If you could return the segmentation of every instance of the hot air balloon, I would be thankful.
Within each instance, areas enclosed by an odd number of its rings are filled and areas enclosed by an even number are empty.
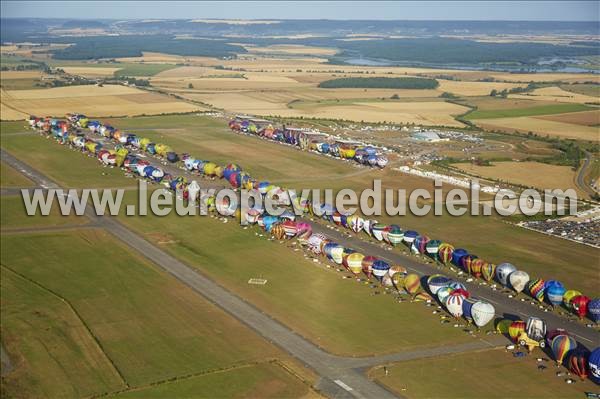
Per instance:
[[[516,267],[513,265],[509,263],[501,263],[503,264],[499,264],[496,268],[496,277],[497,281],[501,284],[507,287],[509,275],[515,271],[516,271]]]
[[[570,301],[576,296],[581,295],[583,294],[579,291],[575,290],[567,290],[563,296],[563,302],[567,309],[571,309],[572,307]]]
[[[406,273],[400,272],[398,272],[391,275],[392,282],[397,290],[399,291],[404,290],[405,281]]]
[[[378,223],[376,223],[376,224],[372,226],[372,233],[375,238],[379,241],[383,241],[383,233],[386,227],[385,225]]]
[[[590,353],[584,349],[579,348],[574,350],[568,355],[567,362],[567,366],[570,371],[574,374],[578,376],[583,381],[588,377],[589,373],[589,369],[588,360]]]
[[[462,317],[463,313],[463,306],[464,298],[461,294],[451,293],[446,297],[444,304],[449,313],[456,318]]]
[[[273,236],[277,239],[280,240],[284,238],[285,238],[285,230],[282,224],[281,223],[277,223],[272,226],[270,231]]]
[[[575,340],[571,337],[567,335],[559,335],[552,339],[551,345],[551,349],[557,364],[562,364],[565,358],[568,353],[576,348],[577,344]]]
[[[472,274],[472,270],[471,267],[473,263],[478,257],[474,255],[469,254],[464,256],[460,259],[460,265],[459,265],[463,270],[469,274]]]
[[[404,233],[403,241],[406,243],[409,248],[410,248],[412,244],[419,235],[418,232],[410,230]]]
[[[430,240],[426,245],[426,252],[428,256],[435,260],[439,260],[438,256],[440,245],[443,243],[439,240],[433,239],[435,240]]]
[[[587,296],[583,295],[578,295],[571,300],[571,304],[575,313],[579,316],[580,319],[582,319],[586,316],[588,307],[590,300]]]
[[[512,320],[508,319],[503,319],[498,321],[495,328],[497,333],[508,335],[510,326],[513,322]]]
[[[516,320],[511,323],[508,329],[508,333],[510,337],[514,342],[518,342],[519,336],[525,331],[526,325],[525,321],[520,320]]]
[[[476,326],[480,328],[486,325],[494,318],[495,314],[495,309],[493,305],[487,302],[481,301],[477,301],[473,306],[471,310],[472,317],[474,322]]]
[[[566,291],[563,285],[559,281],[551,280],[545,283],[545,294],[547,299],[553,306],[557,306],[563,303],[563,296]]]
[[[358,275],[361,273],[362,269],[362,262],[365,256],[363,254],[357,253],[352,253],[347,256],[344,261],[346,266],[353,274]]]
[[[470,293],[466,290],[461,288],[457,288],[452,290],[451,294],[455,294],[463,296],[465,299],[470,297]]]
[[[426,251],[426,246],[429,241],[430,241],[429,237],[428,237],[424,235],[420,235],[415,238],[415,239],[412,245],[413,245],[416,250],[418,254],[424,254]]]
[[[529,275],[525,272],[520,270],[516,270],[509,275],[509,281],[512,288],[518,293],[522,292],[526,286],[530,279]]]
[[[418,292],[420,293],[415,294],[413,298],[414,303],[415,302],[419,302],[421,301],[425,302],[429,302],[433,301],[433,299],[428,293],[422,292]]]
[[[411,295],[414,295],[421,290],[420,277],[416,274],[409,274],[405,277],[404,282],[404,287],[407,292]]]
[[[386,262],[382,260],[378,259],[378,260],[374,261],[372,265],[373,276],[374,275],[381,282],[383,278],[387,273],[390,267],[390,265]]]
[[[595,348],[591,353],[588,358],[588,364],[590,372],[590,378],[596,382],[596,383],[600,383],[600,348]]]
[[[463,315],[464,317],[469,323],[473,321],[472,310],[473,307],[477,300],[470,298],[466,298],[468,299],[463,300]]]
[[[427,280],[427,282],[429,290],[432,294],[436,295],[439,289],[445,286],[451,281],[448,277],[438,274],[430,276]]]
[[[445,304],[445,302],[447,298],[453,290],[453,289],[447,286],[443,287],[442,287],[437,291],[436,295],[438,299],[441,304]]]
[[[591,320],[596,323],[600,320],[600,298],[596,298],[588,302],[587,307],[588,315]]]
[[[389,242],[394,246],[395,246],[402,242],[404,236],[404,232],[399,226],[395,225],[391,225],[388,231],[387,236]]]
[[[561,335],[569,335],[569,333],[565,330],[561,328],[556,328],[558,329],[551,330],[546,333],[545,337],[546,343],[547,341],[548,346],[551,346],[552,341],[556,336]]]
[[[461,289],[466,291],[466,287],[461,283],[456,281],[452,281],[447,285],[451,288],[455,290],[456,289]]]
[[[363,274],[364,272],[368,279],[370,279],[373,271],[372,268],[373,263],[377,260],[377,258],[372,256],[365,256],[363,259],[362,264],[362,268]]]
[[[544,280],[540,279],[533,279],[535,280],[530,280],[527,286],[530,294],[534,299],[535,297],[538,301],[542,302],[544,297]]]
[[[454,250],[452,256],[452,263],[457,266],[461,268],[461,264],[460,262],[462,257],[463,257],[469,254],[468,253],[465,249],[459,248],[455,249]]]
[[[439,247],[438,252],[438,257],[441,262],[445,265],[447,265],[452,259],[454,248],[451,244],[446,243],[442,243]]]
[[[486,263],[484,260],[477,258],[471,262],[470,268],[470,272],[474,277],[479,278],[481,277],[483,267]]]

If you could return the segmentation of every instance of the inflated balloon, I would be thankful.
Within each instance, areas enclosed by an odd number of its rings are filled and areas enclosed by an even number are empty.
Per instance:
[[[450,294],[453,290],[451,287],[446,286],[439,289],[436,294],[440,303],[445,304],[445,301]]]
[[[466,291],[466,287],[461,283],[456,281],[452,281],[447,285],[451,288],[454,289],[462,289]]]
[[[590,353],[588,360],[588,364],[590,372],[590,379],[594,380],[596,383],[600,383],[600,348],[596,348]]]
[[[587,307],[588,315],[591,320],[597,323],[600,319],[600,298],[596,298],[588,302]]]
[[[441,243],[442,244],[440,240],[430,240],[426,245],[426,252],[428,256],[435,260],[439,260],[438,254]]]
[[[508,329],[508,333],[510,337],[514,342],[518,342],[519,336],[525,331],[526,325],[525,321],[520,320],[516,320],[511,323]]]
[[[449,313],[456,318],[462,317],[463,313],[463,307],[464,297],[458,294],[450,293],[446,298],[444,304]]]
[[[453,253],[454,251],[454,247],[450,244],[446,243],[442,243],[444,244],[441,244],[438,250],[438,257],[441,262],[446,265],[452,260]]]
[[[567,360],[567,366],[570,371],[574,374],[578,376],[582,381],[586,379],[589,374],[589,364],[588,366],[589,351],[582,349],[576,349],[569,354]]]
[[[406,276],[407,272],[407,270],[405,267],[398,265],[394,265],[389,268],[388,273],[390,276],[394,276],[394,275],[399,273],[405,276]]]
[[[374,261],[372,265],[372,271],[374,276],[381,282],[383,278],[387,273],[390,267],[390,265],[386,262],[382,260],[378,259],[378,260]]]
[[[526,286],[530,279],[529,275],[525,272],[520,270],[516,270],[509,275],[509,281],[512,288],[518,293],[522,292]]]
[[[415,231],[409,230],[404,233],[403,241],[407,244],[408,247],[410,247],[417,237],[418,235],[419,237],[419,233]]]
[[[551,349],[555,359],[558,364],[562,364],[565,358],[568,353],[576,348],[577,344],[575,340],[571,337],[567,335],[559,335],[552,339],[551,345]]]
[[[563,303],[563,296],[566,291],[563,285],[559,281],[551,280],[545,283],[545,293],[546,297],[553,306],[557,306]]]
[[[549,331],[546,334],[545,339],[549,347],[550,346],[551,346],[552,341],[556,336],[563,335],[569,335],[569,333],[565,330],[561,328],[557,328]]]
[[[445,286],[451,281],[448,277],[438,274],[430,276],[427,280],[427,282],[429,290],[432,294],[436,295],[439,289]]]
[[[345,248],[342,246],[337,246],[332,248],[330,252],[331,254],[331,258],[335,263],[339,265],[342,264]]]
[[[582,319],[586,316],[588,307],[590,300],[587,296],[583,295],[578,295],[571,300],[571,304],[575,313],[579,316],[580,319]]]
[[[466,320],[470,322],[474,321],[473,320],[472,312],[472,308],[477,301],[477,300],[470,298],[463,300],[463,315]]]
[[[285,230],[281,223],[277,223],[272,226],[270,231],[273,236],[277,239],[280,240],[284,238],[285,236]]]
[[[505,286],[507,286],[508,285],[508,281],[509,275],[515,271],[516,271],[516,267],[513,265],[509,263],[501,263],[503,264],[499,264],[496,268],[496,278],[499,283]]]
[[[377,258],[373,256],[366,256],[363,258],[362,265],[362,270],[365,275],[370,279],[372,274],[372,267],[373,263],[377,260]]]
[[[461,267],[461,263],[460,262],[462,257],[463,257],[469,254],[468,253],[465,249],[460,248],[454,249],[452,255],[452,260],[451,260],[454,265]]]
[[[409,274],[405,277],[404,282],[404,287],[407,292],[411,295],[414,295],[421,290],[420,277],[419,275],[415,274]]]
[[[455,289],[453,289],[452,294],[457,294],[463,296],[465,299],[470,297],[470,293],[465,289],[459,288]]]
[[[374,237],[379,241],[383,241],[383,233],[386,227],[385,225],[378,223],[376,223],[376,224],[372,226],[372,231],[373,237]]]
[[[472,261],[470,267],[470,272],[474,277],[479,278],[482,276],[482,269],[486,262],[481,259],[477,258],[473,260]]]
[[[347,256],[344,261],[345,266],[350,270],[353,274],[358,275],[362,272],[362,262],[365,256],[363,254],[357,253],[352,253]]]
[[[496,266],[495,264],[486,262],[482,267],[482,276],[485,281],[490,282],[494,279],[496,270]]]
[[[478,257],[475,255],[469,255],[471,254],[464,256],[460,259],[460,266],[466,273],[471,274],[472,274],[472,272],[471,267],[473,263]]]
[[[527,286],[529,292],[532,297],[537,299],[538,301],[543,302],[544,296],[544,287],[545,285],[544,280],[540,279],[534,279],[529,282]]]
[[[509,330],[510,326],[513,322],[512,320],[508,319],[503,319],[498,321],[495,328],[498,333],[505,334],[509,334]]]
[[[563,296],[563,301],[564,305],[569,309],[572,309],[571,300],[576,296],[581,295],[583,294],[579,291],[575,290],[567,290]]]
[[[391,276],[393,284],[398,291],[404,290],[405,279],[406,275],[405,273],[396,273]]]
[[[390,243],[395,246],[401,243],[403,239],[404,235],[404,231],[398,226],[396,225],[392,225],[389,230],[387,236]]]
[[[430,241],[429,237],[428,237],[424,235],[420,235],[415,238],[413,245],[418,252],[418,253],[423,254],[426,252],[426,246],[429,241]]]
[[[495,309],[493,305],[487,302],[482,301],[478,301],[472,306],[471,311],[472,317],[474,322],[476,326],[480,328],[486,325],[494,318],[495,314]]]

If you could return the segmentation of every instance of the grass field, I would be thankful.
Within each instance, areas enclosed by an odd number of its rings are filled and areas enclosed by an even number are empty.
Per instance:
[[[570,377],[578,381],[574,384],[567,384],[563,381],[568,377],[557,377],[552,362],[542,363],[548,368],[542,371],[537,370],[536,358],[542,354],[538,350],[531,355],[524,358],[516,358],[503,350],[491,350],[472,353],[431,358],[405,362],[388,366],[389,374],[386,378],[382,367],[370,371],[370,377],[408,399],[441,397],[448,398],[514,398],[585,398],[585,392],[597,392],[597,385],[588,380],[582,383],[575,376]]]
[[[28,187],[33,185],[33,182],[26,177],[18,171],[9,165],[4,162],[0,162],[0,187],[4,187],[8,188],[13,187]]]
[[[175,68],[175,65],[163,64],[156,64],[134,63],[129,63],[122,66],[116,63],[118,70],[113,74],[116,76],[123,76],[146,77],[153,76],[159,73],[170,69]]]
[[[530,93],[518,94],[510,94],[508,98],[531,99],[545,101],[550,101],[568,103],[578,103],[582,104],[587,103],[598,103],[598,97],[576,93],[564,90],[556,86],[552,86],[550,87],[545,87],[534,90]]]
[[[542,189],[549,188],[556,188],[565,189],[572,188],[577,191],[577,187],[575,183],[575,173],[571,167],[567,166],[552,165],[536,162],[499,162],[491,164],[493,166],[480,166],[470,163],[458,163],[453,165],[468,173],[488,178],[510,182],[526,186],[530,186]]]
[[[560,85],[559,87],[564,90],[571,92],[580,94],[588,96],[600,97],[600,85],[596,84],[573,84],[569,85]]]
[[[73,86],[48,89],[26,90],[2,90],[2,104],[12,109],[26,114],[47,115],[62,117],[69,112],[79,112],[93,117],[149,114],[190,112],[204,108],[157,94],[144,91],[135,88],[117,85],[106,85],[102,87],[91,85]],[[3,116],[3,119],[13,119],[13,115]]]
[[[499,118],[518,117],[529,116],[548,115],[592,110],[592,108],[581,104],[566,104],[544,105],[535,107],[507,109],[487,110],[476,110],[466,115],[465,118],[470,120],[479,119],[490,119]]]
[[[132,253],[107,233],[97,230],[83,230],[78,232],[49,234],[3,235],[2,268],[2,311],[3,341],[11,358],[17,359],[15,372],[2,379],[3,391],[10,396],[87,396],[126,389],[125,383],[134,388],[185,376],[207,373],[219,369],[275,358],[282,358],[282,354],[244,326],[169,276],[157,270],[139,256]],[[271,375],[258,367],[256,374],[250,367],[240,392],[266,380],[265,386],[273,385],[279,389],[265,394],[308,391],[308,387],[300,384],[289,374],[271,370]]]
[[[37,227],[47,227],[71,225],[84,225],[90,221],[86,217],[74,215],[62,216],[58,205],[54,203],[48,216],[41,216],[38,211],[36,216],[27,216],[23,200],[20,194],[17,196],[1,196],[0,201],[1,206],[0,213],[0,217],[2,229],[18,229],[22,228],[29,229]]]
[[[515,132],[522,133],[527,133],[532,132],[542,136],[558,137],[579,140],[594,141],[598,141],[598,127],[588,126],[577,124],[560,122],[553,120],[548,120],[547,118],[529,117],[513,117],[511,118],[485,119],[477,119],[471,120],[478,126],[486,129],[503,131],[511,133]]]
[[[597,127],[600,127],[600,109],[598,109],[591,111],[575,112],[556,115],[544,116],[537,118],[548,120],[564,123],[568,123],[578,125]]]

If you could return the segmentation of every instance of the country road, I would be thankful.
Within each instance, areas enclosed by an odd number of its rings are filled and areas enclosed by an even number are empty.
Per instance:
[[[587,193],[592,197],[596,192],[592,188],[585,183],[586,172],[591,163],[592,157],[591,153],[585,151],[586,156],[583,164],[579,170],[576,177],[576,183],[579,188]]]
[[[104,228],[132,248],[212,302],[253,329],[268,340],[286,351],[316,372],[321,378],[317,386],[325,395],[332,397],[383,398],[394,397],[393,393],[367,378],[364,372],[366,368],[390,362],[435,356],[447,353],[457,353],[499,346],[506,343],[505,339],[498,336],[475,340],[466,344],[419,350],[366,358],[349,358],[336,356],[328,353],[302,337],[203,274],[168,254],[122,224],[116,218],[97,216],[89,206],[85,212],[95,225]],[[583,344],[591,348],[599,345],[600,339],[598,332],[581,324],[542,310],[535,306],[509,298],[505,294],[477,284],[464,282],[471,294],[493,303],[499,316],[537,316],[545,319],[550,329],[559,327],[567,329]],[[320,223],[312,223],[314,232],[322,232],[342,244],[406,267],[411,271],[423,275],[441,273],[437,267],[419,261],[414,257],[405,255],[352,235],[346,234]],[[1,159],[28,176],[36,184],[45,188],[60,188],[57,184],[40,172],[2,150]],[[217,181],[207,181],[197,177],[203,187],[225,187]],[[182,170],[171,165],[162,165],[165,170],[174,174],[186,174]]]

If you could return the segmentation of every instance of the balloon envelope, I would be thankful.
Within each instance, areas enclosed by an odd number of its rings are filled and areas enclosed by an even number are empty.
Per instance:
[[[549,302],[554,306],[562,304],[563,300],[563,296],[566,291],[563,285],[559,281],[553,280],[549,280],[545,285],[545,294]]]
[[[456,318],[462,317],[463,312],[463,306],[464,298],[462,295],[455,293],[450,293],[445,300],[445,306],[449,313]]]
[[[404,287],[407,292],[412,295],[416,294],[421,289],[420,278],[417,274],[409,274],[405,277],[404,282]]]
[[[588,364],[590,372],[590,378],[594,380],[595,382],[600,383],[600,347],[593,350],[588,359]]]
[[[597,323],[600,319],[600,298],[596,298],[592,300],[587,304],[588,317],[593,321]]]
[[[571,337],[567,335],[559,335],[552,339],[551,345],[551,349],[555,359],[558,363],[562,363],[568,353],[576,348],[577,344],[575,340]]]
[[[497,279],[502,285],[507,286],[508,282],[509,275],[515,271],[516,271],[516,267],[513,265],[509,263],[501,263],[503,264],[499,264],[496,268],[496,277]]]
[[[525,331],[526,324],[524,321],[520,320],[516,320],[511,323],[508,329],[508,333],[511,339],[515,342],[517,342],[520,334]]]
[[[493,305],[487,302],[481,301],[477,301],[473,306],[471,310],[472,317],[474,322],[478,327],[482,327],[486,325],[494,318],[495,314],[495,309]]]
[[[525,271],[517,270],[509,275],[509,280],[510,284],[514,290],[518,293],[522,292],[526,286],[529,281],[530,277]]]

